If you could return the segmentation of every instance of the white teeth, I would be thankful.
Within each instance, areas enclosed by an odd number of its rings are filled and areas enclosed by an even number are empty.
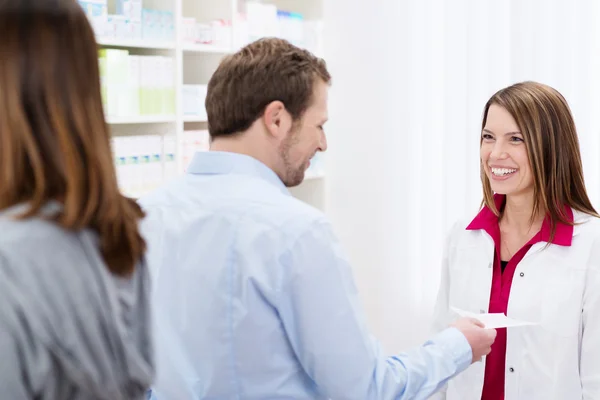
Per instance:
[[[504,176],[510,174],[511,174],[517,171],[516,169],[497,168],[491,168],[492,173],[497,176]]]

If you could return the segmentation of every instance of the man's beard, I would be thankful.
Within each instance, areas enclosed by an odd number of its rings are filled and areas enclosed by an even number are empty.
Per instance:
[[[286,187],[294,187],[299,185],[304,180],[305,170],[305,162],[298,166],[293,165],[290,159],[290,154],[292,149],[298,142],[298,135],[299,129],[292,128],[287,138],[282,143],[279,150],[281,159],[283,163],[283,170],[284,176],[281,178]]]

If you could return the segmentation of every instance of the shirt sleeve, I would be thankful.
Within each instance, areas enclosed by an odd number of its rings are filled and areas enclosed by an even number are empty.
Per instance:
[[[364,313],[361,308],[349,265],[328,223],[320,221],[299,237],[283,258],[285,274],[278,300],[278,310],[292,346],[303,368],[325,395],[331,398],[358,399],[362,400],[375,399],[425,399],[442,387],[446,381],[465,369],[470,365],[472,358],[471,348],[462,333],[453,328],[444,330],[420,347],[405,353],[390,357],[385,355],[379,343],[368,335]]]

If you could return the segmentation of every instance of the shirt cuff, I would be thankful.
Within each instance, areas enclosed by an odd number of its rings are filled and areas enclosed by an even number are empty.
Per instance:
[[[472,349],[466,338],[457,328],[451,327],[439,333],[430,340],[432,342],[440,346],[447,355],[453,359],[455,364],[458,368],[458,372],[462,372],[470,366],[473,358]]]

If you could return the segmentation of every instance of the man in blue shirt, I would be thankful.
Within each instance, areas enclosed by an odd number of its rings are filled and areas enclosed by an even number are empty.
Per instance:
[[[327,98],[330,76],[323,61],[281,39],[262,39],[224,59],[209,82],[206,104],[211,138],[211,152],[196,153],[186,175],[140,200],[148,214],[143,227],[149,246],[148,258],[153,277],[157,332],[157,380],[152,394],[159,400],[214,399],[424,399],[441,387],[446,381],[489,352],[496,334],[473,320],[461,320],[420,347],[402,355],[386,356],[378,342],[369,335],[348,262],[324,214],[292,197],[286,188],[300,184],[314,154],[327,148],[323,126],[327,119]]]

